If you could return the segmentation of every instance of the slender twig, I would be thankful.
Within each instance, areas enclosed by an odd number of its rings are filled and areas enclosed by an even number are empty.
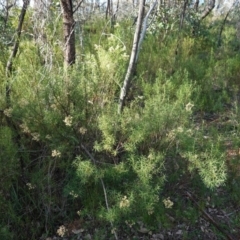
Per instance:
[[[186,194],[194,203],[203,214],[203,215],[207,221],[208,221],[218,229],[221,233],[225,235],[226,239],[230,240],[234,240],[225,230],[221,228],[217,222],[205,211],[204,211],[198,203],[190,193],[186,191]]]
[[[217,0],[211,0],[210,4],[209,4],[202,14],[201,13],[200,21],[204,20],[211,12],[214,8],[215,6],[215,1]]]
[[[65,41],[64,49],[66,49],[68,44],[69,44],[70,39],[72,36],[75,30],[75,28],[74,30],[76,22],[74,22],[71,27],[72,28],[68,38],[67,39],[66,43]]]
[[[222,33],[224,29],[227,19],[231,11],[231,8],[230,8],[225,17],[222,24],[221,25],[221,26],[218,37],[218,47],[222,46],[221,45],[222,39]]]
[[[227,21],[227,19],[230,14],[234,9],[238,3],[238,1],[235,1],[230,8],[225,17],[223,21],[219,32],[218,41],[218,46],[221,46],[222,37],[222,33],[224,29],[225,25]]]
[[[83,0],[79,1],[79,2],[73,11],[73,14],[76,12],[83,2]]]
[[[103,189],[105,200],[106,207],[108,212],[109,212],[109,207],[107,195],[106,189],[103,179],[100,177],[101,184]],[[93,162],[95,166],[97,166],[96,162],[97,162],[90,152],[89,152],[83,144],[81,144],[82,149],[83,149],[92,161]],[[116,232],[113,226],[113,224],[111,220],[110,222],[112,229],[113,232],[116,240],[118,240],[118,237]]]

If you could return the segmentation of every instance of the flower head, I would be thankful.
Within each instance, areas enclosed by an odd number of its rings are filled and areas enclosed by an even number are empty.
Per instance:
[[[69,193],[73,198],[77,198],[78,197],[78,193],[77,195],[74,191],[72,191]]]
[[[12,108],[8,108],[6,109],[5,109],[3,113],[8,117],[11,117],[12,115],[13,108],[12,110]]]
[[[109,52],[114,52],[114,50],[115,50],[113,46],[112,45],[109,49]]]
[[[125,196],[121,199],[120,204],[120,208],[125,208],[130,206],[130,202],[127,198],[127,196]]]
[[[96,50],[98,50],[102,47],[100,45],[94,44],[95,51]]]
[[[195,105],[189,102],[185,107],[186,111],[190,112],[194,106]]]
[[[57,150],[53,150],[51,155],[53,156],[51,157],[61,157],[61,152]]]
[[[35,141],[39,141],[40,139],[40,134],[35,132],[30,135],[32,135],[32,139]]]
[[[79,131],[83,136],[87,131],[88,130],[84,127],[80,127],[79,130]]]
[[[29,182],[27,184],[26,182],[26,186],[28,187],[29,190],[35,189],[33,188],[37,187]]]
[[[30,133],[30,131],[28,127],[25,123],[21,124],[20,123],[20,127],[24,133]]]
[[[170,199],[170,197],[167,198],[163,200],[163,201],[165,208],[172,208],[173,204],[174,204]]]
[[[122,54],[122,58],[125,60],[129,59],[129,54],[128,56],[125,52]]]
[[[66,227],[63,225],[59,227],[57,231],[57,233],[60,237],[64,237],[64,236],[67,232],[68,231]]]
[[[71,126],[72,124],[72,116],[66,116],[64,120],[62,121],[64,122],[66,126]]]

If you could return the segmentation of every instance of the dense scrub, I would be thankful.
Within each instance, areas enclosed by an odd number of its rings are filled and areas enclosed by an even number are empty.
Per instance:
[[[68,236],[69,232],[64,232],[69,224],[75,220],[82,222],[81,228],[106,228],[107,235],[100,232],[95,234],[95,239],[109,239],[125,226],[130,230],[135,224],[144,233],[171,229],[174,224],[171,217],[178,222],[186,222],[191,225],[201,214],[196,205],[192,205],[184,193],[191,192],[198,196],[199,204],[204,208],[208,196],[213,205],[223,208],[229,203],[239,210],[239,140],[238,136],[239,112],[240,41],[237,26],[238,20],[233,17],[227,21],[221,37],[219,33],[223,19],[219,18],[214,21],[206,20],[196,27],[197,16],[190,12],[184,25],[180,30],[178,22],[161,22],[163,18],[160,14],[147,33],[140,53],[139,60],[123,113],[119,116],[117,109],[119,94],[129,58],[134,28],[130,19],[117,20],[112,26],[105,19],[98,16],[91,20],[82,28],[83,42],[77,42],[77,63],[66,70],[63,66],[62,46],[59,40],[62,26],[49,24],[45,27],[49,40],[47,44],[49,59],[30,36],[32,31],[30,22],[25,23],[27,34],[23,34],[18,55],[14,62],[14,70],[7,80],[5,74],[5,68],[10,49],[2,38],[0,44],[4,46],[0,58],[1,91],[0,104],[0,178],[0,239],[43,239],[58,232],[60,236]],[[11,86],[11,102],[9,106],[5,97],[5,87],[8,80]],[[232,222],[231,229],[235,229],[239,222],[239,213]],[[221,188],[227,196],[215,197]],[[222,232],[213,229],[220,240],[224,236]],[[196,239],[199,233],[189,235],[185,239]],[[12,19],[13,26],[9,26],[10,32],[14,27],[14,19]],[[26,21],[31,21],[30,15]],[[165,14],[174,14],[166,11]]]

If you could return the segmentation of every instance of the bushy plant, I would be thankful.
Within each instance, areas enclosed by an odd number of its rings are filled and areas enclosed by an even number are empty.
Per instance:
[[[67,192],[71,195],[72,191],[83,200],[83,213],[92,213],[99,219],[114,223],[116,227],[123,222],[131,220],[135,222],[142,221],[146,224],[154,225],[154,218],[163,221],[159,219],[158,212],[163,212],[167,203],[163,204],[163,199],[160,194],[168,175],[171,163],[167,161],[169,155],[174,156],[181,155],[182,159],[178,157],[179,164],[186,159],[189,171],[197,170],[205,184],[211,188],[221,185],[226,179],[226,171],[222,156],[221,149],[211,145],[206,148],[196,146],[203,137],[202,132],[192,128],[191,117],[193,105],[191,101],[194,84],[188,78],[187,71],[178,71],[171,79],[160,70],[154,83],[148,83],[143,80],[141,84],[143,89],[142,96],[136,96],[124,110],[123,114],[119,116],[116,111],[116,105],[112,104],[104,109],[99,119],[99,128],[101,132],[101,140],[96,141],[94,147],[96,152],[92,153],[97,160],[77,158],[74,166],[75,172],[68,185]],[[108,197],[107,203],[110,209],[106,209],[104,195],[105,189]],[[100,185],[101,181],[104,181],[104,188]]]
[[[138,64],[122,114],[117,114],[117,103],[121,86],[129,57],[129,51],[132,40],[129,36],[133,30],[128,21],[118,22],[110,29],[101,17],[100,23],[94,21],[88,26],[83,26],[83,34],[87,35],[83,42],[84,48],[77,47],[77,55],[76,64],[65,70],[62,66],[62,52],[59,44],[54,45],[51,24],[46,27],[47,33],[51,35],[52,57],[52,65],[44,66],[38,47],[30,39],[24,38],[20,47],[20,53],[15,61],[12,74],[8,79],[11,86],[11,105],[6,108],[5,97],[5,82],[1,82],[0,112],[1,116],[0,141],[0,156],[1,166],[0,175],[4,180],[1,184],[0,208],[2,213],[7,208],[8,216],[2,214],[0,234],[10,238],[14,235],[18,235],[19,239],[37,238],[44,232],[56,233],[56,226],[77,218],[91,220],[93,224],[105,224],[118,229],[124,226],[143,225],[150,229],[171,225],[165,214],[170,211],[179,213],[179,204],[167,187],[174,181],[179,181],[183,176],[189,180],[197,181],[199,185],[214,189],[224,184],[227,178],[225,160],[225,143],[230,127],[237,131],[238,124],[237,120],[238,114],[237,103],[229,125],[217,130],[208,126],[199,116],[206,111],[223,111],[225,103],[231,103],[231,92],[238,93],[238,54],[228,54],[231,50],[228,45],[234,37],[230,29],[220,49],[214,44],[216,30],[208,29],[195,35],[189,34],[196,16],[186,15],[186,27],[179,32],[179,23],[169,17],[176,14],[169,9],[161,14],[169,19],[152,32],[147,34],[140,52]],[[188,218],[197,219],[195,208],[191,207],[183,213]],[[1,75],[5,77],[4,56],[1,60]],[[56,23],[56,35],[60,34],[61,27]],[[94,32],[87,32],[89,26]],[[235,138],[235,147],[239,144]],[[39,225],[38,229],[32,227]]]
[[[21,174],[20,161],[17,154],[18,150],[17,146],[14,142],[14,134],[9,127],[1,127],[0,132],[0,150],[1,148],[0,157],[0,163],[1,165],[0,176],[2,180],[0,186],[1,191],[0,194],[0,213],[1,211],[0,226],[6,226],[8,221],[12,222],[12,217],[16,217],[13,210],[11,205],[8,204],[11,198],[11,189],[13,182],[17,181],[17,180]],[[8,235],[8,231],[6,227],[2,227],[0,231],[0,235]],[[8,214],[6,215],[6,211]],[[6,115],[6,110],[5,113]]]

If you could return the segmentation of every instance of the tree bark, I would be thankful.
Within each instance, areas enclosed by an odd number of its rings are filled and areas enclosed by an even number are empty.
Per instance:
[[[146,32],[148,25],[147,27],[148,22],[148,19],[151,13],[157,4],[157,0],[155,0],[155,1],[149,9],[143,21],[142,22],[142,30],[141,32],[139,41],[136,55],[135,60],[135,64],[137,63],[138,57],[142,43],[144,38],[146,34]]]
[[[112,14],[112,7],[111,0],[107,0],[107,6],[105,16],[106,20],[107,19],[109,15],[109,18]]]
[[[30,2],[30,0],[24,0],[23,3],[23,4],[19,18],[19,21],[16,33],[16,36],[13,48],[10,56],[9,57],[6,67],[6,75],[7,79],[6,88],[6,101],[8,106],[10,106],[10,93],[11,89],[9,79],[10,75],[11,77],[13,66],[13,61],[17,54],[19,47],[20,40],[22,28],[24,20],[25,15]]]
[[[76,57],[75,42],[75,33],[74,31],[75,23],[73,15],[74,11],[73,10],[72,0],[60,0],[63,16],[63,25],[64,45],[64,60],[65,66],[70,66],[74,64],[75,62]]]
[[[128,90],[132,75],[136,66],[136,59],[140,37],[141,30],[143,21],[144,10],[145,0],[140,0],[138,13],[138,17],[136,27],[131,54],[131,55],[127,71],[124,81],[123,86],[121,89],[119,100],[118,111],[119,115],[122,112],[126,96]]]
[[[182,30],[185,17],[188,4],[189,4],[189,1],[188,0],[184,0],[183,8],[182,11],[180,20],[179,31],[181,31]]]
[[[225,25],[227,21],[227,19],[230,14],[234,9],[235,3],[237,3],[236,0],[228,11],[227,14],[226,14],[224,19],[221,25],[220,32],[219,30],[218,43],[218,47],[220,47],[222,43],[222,35]]]
[[[196,0],[194,6],[195,11],[198,12],[199,2],[199,0]]]
[[[206,8],[201,15],[200,20],[201,21],[207,17],[211,12],[215,6],[215,0],[211,0],[211,2]]]

